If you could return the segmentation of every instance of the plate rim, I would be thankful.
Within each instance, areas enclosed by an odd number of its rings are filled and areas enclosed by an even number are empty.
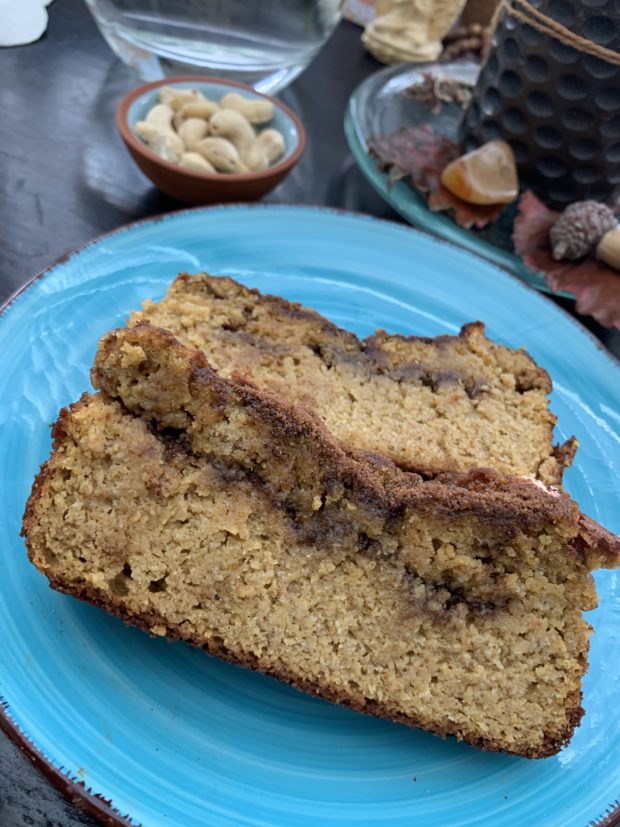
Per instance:
[[[339,216],[351,217],[372,222],[377,222],[422,236],[432,243],[445,246],[483,262],[485,266],[493,268],[520,287],[548,303],[587,337],[615,368],[620,369],[620,359],[610,352],[601,341],[576,318],[553,301],[553,297],[559,295],[535,289],[499,264],[493,262],[476,252],[465,248],[453,241],[436,236],[425,229],[413,226],[408,222],[400,223],[389,218],[385,218],[358,211],[332,206],[311,204],[279,203],[256,203],[235,202],[231,203],[189,207],[153,215],[131,221],[99,235],[57,256],[52,262],[14,290],[0,305],[0,326],[7,312],[15,302],[37,282],[47,276],[51,271],[64,264],[79,254],[102,241],[149,223],[157,223],[193,213],[241,209],[252,210],[271,210],[288,209],[301,212],[306,211],[333,213]]]
[[[446,246],[462,254],[480,260],[488,267],[495,269],[525,291],[551,305],[605,356],[612,369],[620,370],[620,362],[592,332],[566,310],[554,302],[550,295],[533,288],[499,265],[446,239],[440,238],[425,230],[369,214],[330,206],[281,203],[274,204],[264,203],[247,204],[238,203],[191,207],[138,219],[101,234],[62,254],[16,289],[0,305],[0,332],[7,314],[15,303],[39,281],[84,251],[107,239],[133,230],[144,225],[155,224],[192,214],[231,210],[270,210],[274,212],[284,209],[300,212],[308,211],[333,214],[381,224],[420,236],[434,244]],[[18,749],[47,781],[67,799],[101,822],[104,827],[141,827],[140,823],[120,813],[111,801],[86,786],[84,782],[74,777],[62,767],[56,767],[10,715],[10,703],[6,697],[0,696],[0,730]],[[594,827],[618,827],[620,823],[620,797],[607,806],[606,811],[589,823]]]
[[[103,827],[141,827],[140,823],[125,817],[116,809],[111,801],[87,787],[84,782],[72,777],[72,775],[60,768],[55,767],[42,751],[30,739],[9,714],[10,706],[7,700],[0,696],[0,731],[36,769],[42,777],[52,785],[64,798],[100,821]]]

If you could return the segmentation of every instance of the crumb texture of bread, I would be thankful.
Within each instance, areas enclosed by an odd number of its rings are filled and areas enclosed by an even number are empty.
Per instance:
[[[524,351],[498,346],[485,337],[482,323],[467,324],[458,336],[442,336],[432,339],[392,335],[379,331],[364,341],[339,328],[311,309],[244,287],[230,278],[182,274],[173,282],[165,298],[157,304],[147,300],[141,312],[133,314],[130,324],[145,320],[169,330],[183,342],[205,352],[210,364],[225,377],[239,374],[293,402],[306,404],[323,420],[333,435],[346,445],[382,454],[404,468],[428,475],[443,471],[463,471],[475,467],[489,467],[503,472],[534,477],[548,484],[560,483],[564,467],[572,462],[575,440],[554,448],[551,440],[555,418],[548,408],[549,377]]]
[[[534,758],[554,754],[570,737],[581,716],[581,678],[586,668],[590,628],[581,613],[597,605],[591,567],[618,564],[618,539],[583,524],[578,509],[566,494],[532,482],[484,470],[425,479],[401,469],[384,458],[341,447],[317,416],[274,395],[214,372],[201,352],[184,346],[166,331],[142,324],[103,337],[92,373],[99,391],[62,412],[54,428],[54,452],[36,480],[22,526],[30,558],[55,588],[92,602],[155,634],[178,638],[342,704],[484,747]]]

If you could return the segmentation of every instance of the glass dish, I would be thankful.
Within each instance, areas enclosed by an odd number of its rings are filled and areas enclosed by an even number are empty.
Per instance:
[[[263,93],[274,93],[289,84],[313,59],[340,20],[342,0],[273,0],[258,3],[253,0],[85,0],[102,34],[119,58],[136,70],[144,81],[154,81],[170,75],[201,73],[228,78],[250,84]]]
[[[350,98],[345,117],[345,132],[350,149],[364,176],[387,202],[412,225],[477,254],[508,271],[533,288],[556,295],[572,298],[571,293],[561,292],[555,293],[547,285],[542,274],[530,271],[514,253],[511,237],[515,208],[505,210],[500,219],[481,231],[467,230],[457,225],[447,213],[430,211],[425,200],[404,179],[388,187],[388,175],[378,171],[375,160],[368,153],[368,142],[371,137],[393,133],[399,129],[429,123],[439,132],[455,140],[462,109],[457,104],[444,104],[439,114],[433,114],[430,109],[402,93],[407,88],[422,81],[423,73],[429,73],[434,76],[454,78],[474,86],[480,66],[472,61],[441,64],[403,64],[382,70],[372,75],[359,85]]]

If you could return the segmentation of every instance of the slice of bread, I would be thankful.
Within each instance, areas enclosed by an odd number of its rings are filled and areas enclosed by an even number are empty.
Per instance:
[[[619,564],[620,541],[584,517],[567,494],[535,482],[481,470],[422,479],[379,456],[342,448],[315,415],[240,380],[225,379],[212,370],[201,352],[180,344],[169,332],[145,324],[106,335],[99,346],[92,381],[102,391],[62,411],[54,429],[54,451],[36,480],[22,525],[30,558],[56,589],[87,600],[153,633],[186,640],[218,656],[271,675],[330,700],[443,735],[453,735],[479,747],[533,757],[552,755],[569,739],[582,714],[580,684],[586,665],[590,628],[581,613],[597,604],[591,569]]]
[[[548,409],[549,377],[523,350],[512,350],[487,340],[482,323],[467,324],[458,336],[443,336],[432,339],[389,335],[381,331],[362,341],[313,311],[273,296],[264,296],[231,280],[201,274],[178,276],[161,303],[145,302],[142,312],[133,315],[131,324],[145,319],[174,333],[183,342],[203,351],[214,368],[227,378],[238,373],[285,399],[307,405],[322,419],[332,434],[345,445],[380,453],[404,468],[428,476],[441,471],[464,471],[476,467],[489,467],[507,473],[530,476],[549,484],[560,483],[564,466],[570,464],[576,445],[574,439],[555,449],[551,438],[555,418]]]

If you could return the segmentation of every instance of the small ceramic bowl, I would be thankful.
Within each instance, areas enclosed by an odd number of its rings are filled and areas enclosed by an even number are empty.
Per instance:
[[[271,190],[285,178],[302,155],[305,145],[305,131],[298,117],[279,100],[259,93],[247,85],[223,79],[189,75],[168,78],[139,86],[123,98],[117,109],[116,124],[127,149],[143,173],[162,191],[183,202],[190,204],[205,204],[256,200]],[[209,98],[217,101],[229,92],[236,91],[248,98],[266,98],[274,104],[274,117],[270,122],[259,126],[258,131],[273,126],[283,134],[286,147],[284,156],[272,166],[264,171],[240,174],[204,173],[187,169],[159,157],[139,138],[134,129],[136,122],[144,119],[151,108],[158,103],[159,89],[162,85],[183,89],[198,88]]]

